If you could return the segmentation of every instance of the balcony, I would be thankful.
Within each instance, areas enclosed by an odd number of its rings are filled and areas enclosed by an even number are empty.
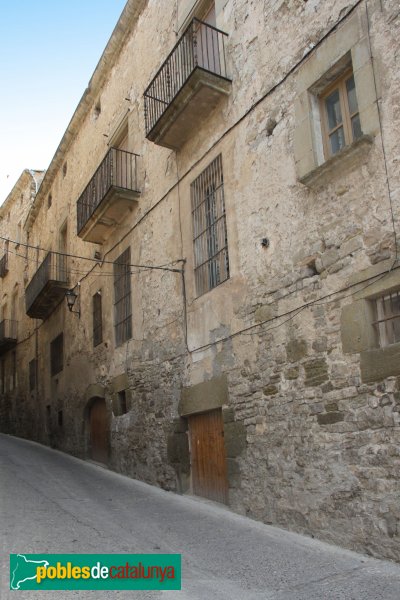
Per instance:
[[[26,310],[26,314],[32,318],[45,320],[55,309],[65,297],[65,293],[68,286],[67,257],[57,253],[49,252],[46,256],[28,285],[25,292]]]
[[[201,21],[194,19],[175,46],[144,93],[146,137],[151,141],[159,145],[176,150],[182,147],[194,130],[199,129],[199,123],[207,117],[223,96],[230,92],[231,81],[227,76],[225,49],[227,34]]]
[[[13,320],[5,319],[0,322],[0,356],[17,345],[17,321]]]
[[[136,203],[140,194],[138,190],[137,161],[138,155],[115,148],[111,148],[108,152],[79,198],[77,202],[77,232],[79,237],[86,241],[100,244],[105,241],[113,228],[120,223]]]
[[[1,259],[0,260],[0,278],[4,278],[5,276],[8,272],[8,253],[5,253]]]

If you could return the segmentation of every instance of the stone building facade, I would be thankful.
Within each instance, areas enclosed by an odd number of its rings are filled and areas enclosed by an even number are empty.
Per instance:
[[[0,390],[1,396],[0,411],[1,431],[23,431],[27,435],[34,405],[29,393],[29,368],[27,363],[30,352],[30,345],[34,343],[35,325],[25,312],[24,292],[28,279],[26,263],[27,251],[23,229],[26,218],[36,196],[37,191],[43,178],[44,171],[24,170],[8,196],[0,208],[0,317]],[[31,338],[30,342],[24,342],[25,338]]]
[[[1,281],[11,290],[21,272],[17,318],[23,325],[16,349],[18,371],[12,404],[7,379],[3,385],[1,429],[107,464],[112,469],[179,493],[191,492],[226,503],[236,512],[374,555],[399,560],[400,372],[400,274],[397,245],[400,213],[398,71],[400,14],[395,0],[277,0],[272,2],[167,0],[161,4],[155,0],[129,0],[49,167],[23,224],[24,255],[17,269]],[[70,312],[65,297],[70,289],[76,302]],[[14,249],[13,231],[4,223],[10,247]],[[15,349],[4,353],[7,369]]]

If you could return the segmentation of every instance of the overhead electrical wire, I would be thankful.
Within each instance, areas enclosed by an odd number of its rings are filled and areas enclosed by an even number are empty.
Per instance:
[[[384,145],[380,110],[378,102],[379,119],[380,123],[382,148],[385,166],[386,180],[388,191],[395,244],[395,258],[390,268],[380,275],[375,275],[325,295],[288,311],[242,329],[222,338],[192,349],[188,348],[187,333],[186,295],[184,269],[176,269],[166,266],[180,263],[186,264],[184,258],[159,266],[131,264],[126,266],[141,269],[136,273],[140,273],[146,270],[158,270],[181,273],[183,281],[183,295],[185,306],[184,316],[186,321],[185,328],[185,333],[187,352],[192,353],[198,352],[243,334],[251,335],[250,331],[287,316],[286,320],[263,331],[267,332],[282,326],[289,321],[293,319],[304,310],[310,307],[318,305],[325,305],[337,300],[337,298],[323,302],[330,298],[368,281],[366,286],[340,298],[340,300],[350,297],[372,285],[386,276],[393,270],[400,267],[395,265],[398,259],[397,236],[396,232],[392,197],[386,160],[386,154]],[[177,180],[169,189],[124,235],[113,247],[106,252],[105,257],[126,239],[129,234],[178,186],[179,193],[179,184],[220,142],[226,136],[235,128],[260,104],[287,80],[312,53],[318,48],[329,35],[339,27],[341,23],[347,19],[363,1],[367,4],[365,0],[358,0],[303,56],[294,66],[290,68],[284,76],[247,109],[243,115],[225,131],[219,137],[191,166],[180,178],[177,172]],[[90,270],[86,272],[76,285],[80,284],[96,267],[105,264],[115,264],[111,261],[58,252],[51,251],[55,254],[97,263]],[[33,245],[18,243],[21,245],[38,251],[50,252],[50,251]],[[170,361],[187,355],[182,353],[160,362]],[[17,244],[17,242],[0,236],[2,240]],[[373,59],[370,45],[371,60]],[[369,33],[369,18],[368,20],[368,35]]]

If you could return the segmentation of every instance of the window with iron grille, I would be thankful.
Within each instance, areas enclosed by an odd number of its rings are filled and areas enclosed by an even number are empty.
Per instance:
[[[50,347],[50,351],[51,375],[53,376],[57,374],[63,370],[63,333],[61,333],[51,342]]]
[[[119,345],[132,337],[132,316],[131,293],[130,260],[130,248],[127,248],[114,263],[114,317],[116,345]]]
[[[398,290],[393,292],[385,294],[374,301],[375,307],[375,318],[374,325],[378,333],[380,346],[383,347],[400,342],[400,290]]]
[[[96,292],[93,297],[93,346],[95,347],[101,343],[103,339],[102,336],[102,298],[100,292]]]
[[[32,359],[29,363],[29,389],[30,391],[34,391],[36,387],[36,359]]]
[[[219,155],[196,179],[191,185],[191,200],[193,231],[194,255],[196,289],[198,297],[229,278],[229,264],[227,234],[224,193],[222,162],[222,156]]]

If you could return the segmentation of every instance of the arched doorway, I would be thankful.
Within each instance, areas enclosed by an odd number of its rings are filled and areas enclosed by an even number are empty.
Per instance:
[[[89,408],[89,434],[90,442],[89,447],[92,460],[103,463],[107,463],[109,458],[109,450],[110,446],[109,437],[109,419],[105,399],[103,398],[94,398],[90,401]]]

